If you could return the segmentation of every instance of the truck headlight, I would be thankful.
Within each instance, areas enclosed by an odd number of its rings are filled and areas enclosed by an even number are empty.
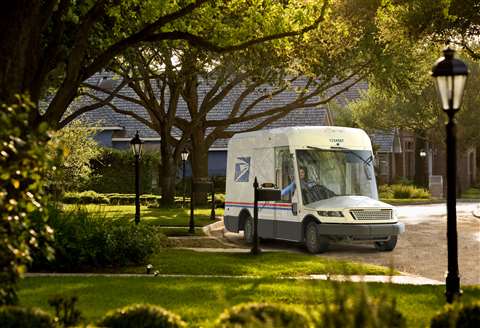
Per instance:
[[[344,217],[343,213],[340,211],[319,211],[317,212],[320,216],[327,217]]]

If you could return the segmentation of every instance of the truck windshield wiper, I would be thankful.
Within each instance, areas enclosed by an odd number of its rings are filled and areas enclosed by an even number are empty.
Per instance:
[[[333,149],[336,150],[342,150],[353,155],[358,158],[365,164],[369,166],[371,166],[371,163],[373,159],[373,156],[371,155],[366,159],[365,159],[361,156],[352,150],[347,148],[337,146],[333,146],[328,149],[324,149],[312,146],[307,146],[307,148],[324,151],[327,150]]]

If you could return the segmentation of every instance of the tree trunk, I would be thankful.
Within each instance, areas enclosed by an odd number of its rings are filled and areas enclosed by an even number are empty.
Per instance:
[[[0,103],[14,103],[15,95],[20,93],[38,94],[37,90],[31,90],[32,83],[38,68],[38,60],[41,55],[41,35],[40,31],[42,3],[39,1],[17,0],[19,1],[9,1],[2,5],[2,9],[0,15],[0,38],[2,41],[0,45],[0,81]],[[33,99],[35,103],[39,99]]]
[[[168,139],[165,134],[165,132],[162,132],[160,147],[161,147],[161,163],[159,173],[159,180],[161,188],[161,205],[166,207],[175,206],[175,191],[176,169],[176,164],[171,147],[168,143]]]
[[[200,128],[192,132],[191,138],[192,144],[192,156],[191,160],[192,170],[193,179],[197,180],[204,179],[208,179],[208,146],[205,137],[204,130]],[[199,193],[195,196],[196,200],[196,204],[203,205],[207,204],[207,193]]]

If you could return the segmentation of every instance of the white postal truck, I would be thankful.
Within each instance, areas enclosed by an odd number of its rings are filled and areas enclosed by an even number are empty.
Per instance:
[[[307,127],[289,127],[237,134],[229,140],[228,149],[225,209],[224,223],[227,230],[233,232],[244,231],[244,237],[248,243],[253,241],[253,208],[254,192],[253,183],[256,176],[260,185],[274,185],[282,190],[280,201],[258,202],[258,234],[260,238],[279,239],[305,243],[308,251],[314,253],[327,251],[329,243],[336,241],[355,241],[372,242],[377,250],[390,251],[395,248],[398,235],[405,231],[404,224],[399,222],[392,206],[378,200],[378,195],[374,171],[374,163],[371,142],[367,134],[361,129],[339,127],[309,126]]]

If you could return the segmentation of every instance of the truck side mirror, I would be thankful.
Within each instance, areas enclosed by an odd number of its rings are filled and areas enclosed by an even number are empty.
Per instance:
[[[291,208],[293,215],[297,215],[298,213],[298,207],[297,203],[292,203]]]

